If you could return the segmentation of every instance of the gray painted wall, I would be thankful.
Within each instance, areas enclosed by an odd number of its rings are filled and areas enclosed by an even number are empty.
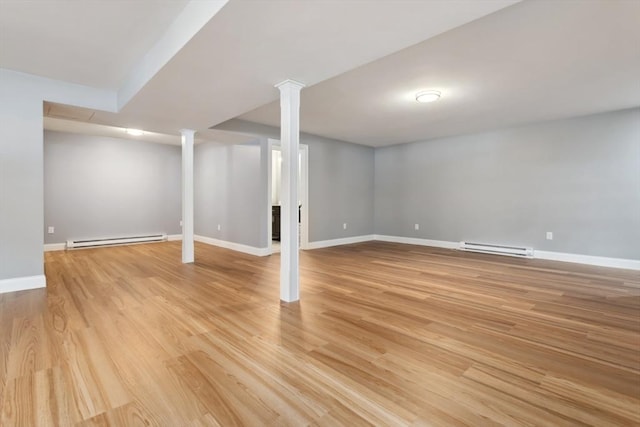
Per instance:
[[[204,143],[196,145],[194,155],[194,198],[195,234],[249,246],[263,248],[267,246],[267,211],[266,162],[261,158],[266,149],[266,141],[262,140],[258,143],[243,145],[222,145],[215,143]],[[216,228],[219,223],[221,227],[220,231]]]
[[[42,226],[43,203],[42,104],[42,97],[33,86],[20,84],[0,70],[0,280],[22,277],[37,276],[44,274]]]
[[[181,215],[181,147],[132,140],[44,131],[44,235],[45,243],[61,243],[69,239],[112,237],[157,233],[178,234],[182,232],[179,223]],[[55,234],[47,234],[47,226],[55,226]]]
[[[599,256],[640,259],[640,109],[629,110],[549,122],[478,134],[447,138],[377,149],[375,153],[375,226],[377,234],[451,241],[472,241],[530,246],[542,250]],[[545,240],[546,231],[554,232],[554,241]],[[414,223],[420,223],[420,231],[414,231]]]
[[[309,145],[309,241],[311,242],[373,234],[374,228],[374,148],[321,137],[302,133],[299,143]],[[218,125],[216,128],[276,139],[280,139],[280,131],[276,128],[236,119]],[[347,230],[343,229],[342,224],[347,222]]]
[[[374,182],[374,148],[305,134],[301,136],[301,143],[309,146],[309,242],[373,234]],[[347,223],[347,229],[343,230],[343,223]]]

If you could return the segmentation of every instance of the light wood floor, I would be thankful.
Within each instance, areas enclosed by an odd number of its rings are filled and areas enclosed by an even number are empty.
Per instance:
[[[279,255],[259,258],[198,244],[196,265],[180,265],[180,242],[165,243],[45,254],[49,289],[0,295],[0,397],[2,426],[75,425],[251,426],[274,425],[337,425],[442,426],[456,425],[617,426],[640,425],[640,275],[636,272],[500,257],[386,243],[371,243],[302,252],[302,299],[299,304],[281,305],[278,300]]]

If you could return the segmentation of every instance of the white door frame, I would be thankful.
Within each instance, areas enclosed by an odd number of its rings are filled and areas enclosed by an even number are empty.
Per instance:
[[[309,183],[308,178],[308,164],[309,160],[308,153],[308,145],[300,144],[299,146],[300,152],[301,168],[300,181],[301,194],[298,196],[301,202],[300,221],[300,249],[305,250],[309,248],[308,227],[308,203],[309,199],[308,194]],[[272,154],[274,150],[280,151],[280,140],[268,138],[267,180],[268,186],[267,208],[268,222],[267,232],[268,252],[273,254],[272,241],[272,188],[273,184],[272,179]]]

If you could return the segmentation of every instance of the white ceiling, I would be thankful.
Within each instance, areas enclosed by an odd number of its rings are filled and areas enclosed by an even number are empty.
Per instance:
[[[44,119],[43,124],[45,130],[116,138],[174,145],[181,145],[181,136],[179,132],[171,133],[161,133],[145,130],[143,135],[132,135],[126,132],[127,127],[98,124],[92,121],[97,111],[93,110],[46,102],[44,108]],[[211,129],[207,129],[196,134],[195,143],[210,142],[216,142],[228,144],[241,144],[255,141],[255,135]],[[135,126],[128,129],[137,129]]]
[[[528,1],[515,5],[303,90],[301,106],[301,131],[373,146],[381,146],[508,126],[529,122],[574,116],[632,107],[640,105],[640,1]],[[272,103],[240,116],[242,119],[279,127],[279,104]],[[429,105],[415,102],[415,93],[425,88],[442,91],[442,99]]]
[[[122,128],[138,128],[175,136],[181,128],[197,129],[199,135],[231,143],[246,137],[206,129],[235,117],[275,126],[279,125],[278,92],[273,85],[289,77],[309,85],[302,93],[302,131],[374,146],[379,146],[640,105],[640,1],[615,0],[572,1],[460,0],[352,0],[334,1],[274,0],[231,0],[205,23],[197,25],[185,45],[148,81],[137,82],[143,88],[116,114],[67,106],[62,118]],[[125,80],[146,50],[171,33],[172,19],[188,10],[194,12],[202,0],[149,1],[0,0],[0,66],[65,81],[118,90],[128,86]],[[444,98],[433,104],[417,104],[412,98],[419,89],[440,89]]]
[[[514,0],[457,0],[454,5],[448,0],[422,1],[409,0],[323,1],[254,1],[232,0],[205,25],[148,83],[121,111],[126,117],[142,118],[141,126],[156,126],[160,124],[174,128],[185,127],[201,130],[278,99],[278,92],[274,85],[286,79],[292,79],[312,85],[389,54],[514,3]]]
[[[419,1],[409,0],[347,0],[341,1],[267,0],[261,1],[231,0],[162,68],[142,88],[117,114],[94,111],[90,120],[95,123],[120,127],[133,127],[171,134],[184,127],[200,131],[277,99],[279,93],[273,86],[288,77],[311,85],[513,4],[519,0],[460,0],[453,3],[448,0]],[[49,0],[46,7],[41,8],[41,2],[16,2],[12,0],[0,0],[3,10],[3,25],[13,22],[5,32],[0,66],[66,81],[111,87],[128,74],[123,64],[132,64],[141,54],[136,46],[137,22],[145,10],[150,16],[166,16],[166,3],[140,2],[139,11],[128,2],[102,0],[87,2]],[[56,43],[43,47],[43,41],[50,38]],[[147,37],[144,44],[150,47],[153,37]],[[159,32],[150,31],[157,39]],[[93,52],[87,45],[96,46]]]
[[[146,53],[185,6],[189,0],[153,0],[115,1],[93,0],[89,1],[67,0],[0,0],[0,67],[77,84],[106,89],[118,89],[138,59]]]
[[[102,136],[114,138],[134,140],[172,145],[181,145],[181,138],[179,135],[170,135],[146,131],[143,135],[137,136],[127,133],[125,128],[103,125],[81,121],[61,119],[49,116],[45,116],[43,121],[44,129],[50,131],[55,131],[79,134],[87,135]]]

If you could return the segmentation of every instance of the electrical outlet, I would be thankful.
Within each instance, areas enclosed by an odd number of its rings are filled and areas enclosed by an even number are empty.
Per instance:
[[[549,240],[553,240],[553,232],[549,231],[547,232],[546,233],[546,239]]]
[[[347,228],[347,223],[343,223],[343,229],[346,230]]]
[[[182,228],[183,224],[183,222],[181,219],[180,221],[180,225]]]
[[[52,226],[49,226],[48,229],[48,234],[54,234],[55,230],[56,229]]]
[[[416,223],[415,225],[414,223],[414,228],[415,230],[419,230],[420,228],[420,227],[418,223]]]
[[[217,231],[221,231],[221,226],[219,223],[217,226]]]

